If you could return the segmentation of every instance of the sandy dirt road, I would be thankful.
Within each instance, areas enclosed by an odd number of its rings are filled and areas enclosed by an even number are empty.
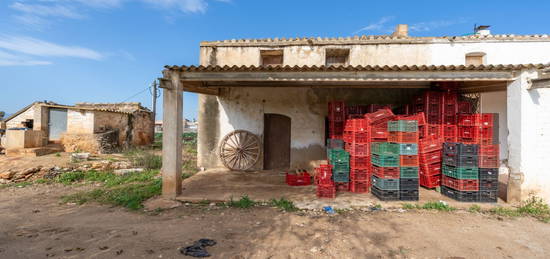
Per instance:
[[[22,188],[7,188],[0,190],[0,258],[186,258],[176,250],[200,238],[213,238],[219,243],[208,249],[213,258],[548,258],[550,254],[550,225],[530,218],[510,219],[461,211],[452,213],[423,211],[391,212],[387,211],[371,212],[356,211],[330,216],[322,213],[304,212],[283,213],[273,208],[264,207],[249,209],[225,208],[206,205],[191,205],[155,213],[134,212],[121,208],[96,204],[78,205],[59,204],[61,195],[75,192],[75,188],[58,185],[35,185]]]

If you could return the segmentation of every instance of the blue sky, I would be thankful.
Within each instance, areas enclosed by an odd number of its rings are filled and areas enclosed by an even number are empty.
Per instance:
[[[471,33],[474,23],[492,25],[492,33],[529,34],[539,34],[550,33],[550,1],[407,1],[314,1],[206,0],[0,0],[0,111],[11,113],[36,100],[49,100],[64,104],[73,104],[77,102],[109,102],[136,101],[150,107],[150,94],[146,91],[128,100],[132,96],[144,90],[167,64],[187,65],[198,64],[199,41],[241,38],[293,37],[313,36],[348,36],[364,34],[387,34],[399,23],[410,24],[410,35],[425,36],[461,35]],[[184,99],[185,118],[195,118],[197,113],[197,95],[186,93]]]

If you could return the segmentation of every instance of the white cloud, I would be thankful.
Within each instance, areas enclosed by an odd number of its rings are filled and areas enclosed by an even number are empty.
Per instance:
[[[456,20],[445,20],[435,21],[423,22],[412,24],[408,27],[410,31],[415,31],[422,32],[431,31],[431,30],[450,26],[467,22],[467,20],[463,18]]]
[[[374,23],[372,23],[354,32],[354,34],[356,34],[363,31],[385,31],[387,28],[386,24],[390,21],[394,19],[394,17],[392,16],[384,16],[386,17],[382,17],[381,19]]]
[[[172,9],[174,8],[187,13],[204,13],[207,8],[208,3],[204,0],[141,0],[144,2],[156,7],[164,9]]]
[[[56,17],[69,18],[76,19],[83,18],[83,16],[77,13],[72,7],[60,5],[27,4],[19,2],[16,2],[9,6],[11,8],[21,12],[28,15],[34,15],[42,17]]]
[[[12,54],[2,51],[0,51],[0,66],[26,66],[47,65],[52,64],[51,62],[47,61],[35,60],[27,56],[23,55],[18,55]]]
[[[96,51],[86,48],[75,46],[65,46],[29,37],[13,36],[0,35],[0,49],[8,50],[8,51],[30,55],[44,57],[70,57],[96,60],[100,60],[104,58],[102,54]]]

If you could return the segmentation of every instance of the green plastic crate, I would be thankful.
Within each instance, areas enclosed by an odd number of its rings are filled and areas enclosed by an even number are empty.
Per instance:
[[[472,168],[468,167],[469,168],[459,167],[443,166],[442,170],[444,175],[454,178],[459,179],[479,179],[479,171],[477,167],[476,168]]]
[[[372,183],[372,185],[382,190],[399,190],[399,179],[385,179],[379,178],[374,175],[371,177]]]
[[[327,154],[329,161],[331,164],[340,163],[348,163],[349,165],[349,153],[342,149],[328,149],[327,152],[329,154]]]
[[[419,168],[417,167],[401,167],[400,170],[400,178],[419,178]]]
[[[418,153],[418,144],[406,143],[404,144],[402,143],[397,145],[399,145],[399,154],[402,155],[417,155]]]
[[[383,155],[398,155],[399,153],[399,145],[395,143],[383,142],[375,142],[371,144],[371,152],[372,154]]]
[[[380,155],[374,154],[371,156],[371,160],[372,164],[381,167],[399,167],[400,162],[400,158],[399,155]]]
[[[389,121],[388,124],[388,131],[393,132],[397,131],[402,132],[417,132],[418,130],[418,121],[414,120],[399,120],[397,121]]]
[[[348,171],[334,172],[333,173],[332,177],[334,182],[338,182],[340,183],[345,182],[349,182],[349,168]]]

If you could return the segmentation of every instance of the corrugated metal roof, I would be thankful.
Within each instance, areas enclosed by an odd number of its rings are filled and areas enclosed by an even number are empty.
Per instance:
[[[367,35],[348,37],[301,37],[279,38],[249,39],[235,39],[215,41],[205,41],[201,42],[201,46],[238,46],[276,44],[283,45],[313,45],[336,44],[350,44],[395,43],[431,43],[442,42],[465,41],[550,41],[550,35],[546,34],[526,35],[503,34],[479,35],[454,36],[430,37],[409,37],[386,35]]]
[[[307,72],[330,71],[512,71],[526,69],[542,69],[549,68],[550,64],[501,64],[497,65],[471,65],[467,66],[463,65],[427,65],[377,66],[379,65],[371,66],[370,65],[364,66],[359,65],[357,66],[281,66],[197,66],[164,66],[168,70],[173,70],[183,72],[271,72]]]

